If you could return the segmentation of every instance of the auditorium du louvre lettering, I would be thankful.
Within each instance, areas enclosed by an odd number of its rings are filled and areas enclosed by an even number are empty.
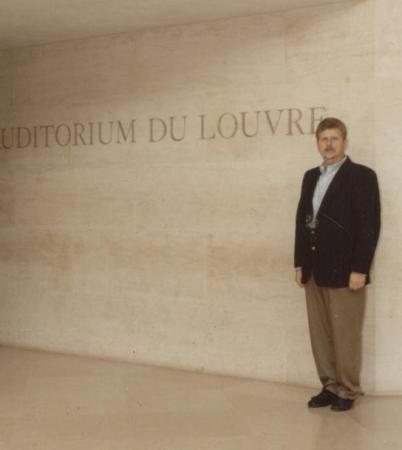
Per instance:
[[[181,142],[190,139],[206,140],[223,139],[231,139],[239,137],[253,138],[258,136],[273,137],[281,135],[290,136],[313,134],[316,126],[326,111],[326,107],[321,107],[269,109],[238,113],[226,112],[219,114],[201,114],[197,116],[180,115],[163,117],[155,116],[145,119],[137,119],[81,122],[77,121],[50,124],[4,127],[0,128],[0,149],[5,150],[31,148],[79,146],[102,146],[118,144],[134,144],[142,142],[147,142],[155,144],[168,141],[175,142]]]

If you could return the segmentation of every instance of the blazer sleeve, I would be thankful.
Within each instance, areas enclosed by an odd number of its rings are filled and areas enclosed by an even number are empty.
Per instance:
[[[355,227],[355,241],[353,247],[351,271],[368,274],[371,266],[379,236],[380,228],[380,197],[377,177],[374,171],[368,169],[356,177],[352,197],[352,208]]]
[[[300,198],[298,204],[296,216],[295,238],[294,257],[294,266],[295,268],[303,266],[304,254],[304,233],[305,221],[306,199],[306,195],[307,173],[305,173],[303,178]]]

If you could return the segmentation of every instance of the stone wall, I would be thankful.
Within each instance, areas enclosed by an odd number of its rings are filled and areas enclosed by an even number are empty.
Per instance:
[[[402,14],[396,1],[348,3],[153,30],[0,52],[0,108],[0,342],[7,344],[311,385],[318,385],[309,344],[303,292],[295,286],[292,262],[294,217],[303,172],[320,162],[311,131],[323,115],[339,115],[350,127],[350,157],[379,171],[384,207],[384,224],[366,316],[363,382],[368,391],[402,390],[398,376],[402,360],[397,338],[401,313],[395,268],[400,267],[400,212],[396,207],[400,175],[395,170],[398,158],[398,103],[400,42],[398,25],[387,29],[386,24]]]

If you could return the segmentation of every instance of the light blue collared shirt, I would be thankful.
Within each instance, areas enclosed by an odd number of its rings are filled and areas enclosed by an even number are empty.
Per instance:
[[[329,186],[336,174],[339,169],[346,160],[347,158],[345,155],[344,158],[338,162],[327,166],[321,163],[320,170],[321,174],[316,185],[313,196],[313,213],[315,218],[319,209],[323,199],[327,191]]]

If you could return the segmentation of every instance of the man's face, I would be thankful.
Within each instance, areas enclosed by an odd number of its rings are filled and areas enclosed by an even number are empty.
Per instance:
[[[320,133],[317,142],[317,146],[320,153],[324,161],[324,165],[330,165],[335,163],[343,159],[347,145],[347,140],[343,138],[342,134],[340,130],[336,128],[324,130]]]

